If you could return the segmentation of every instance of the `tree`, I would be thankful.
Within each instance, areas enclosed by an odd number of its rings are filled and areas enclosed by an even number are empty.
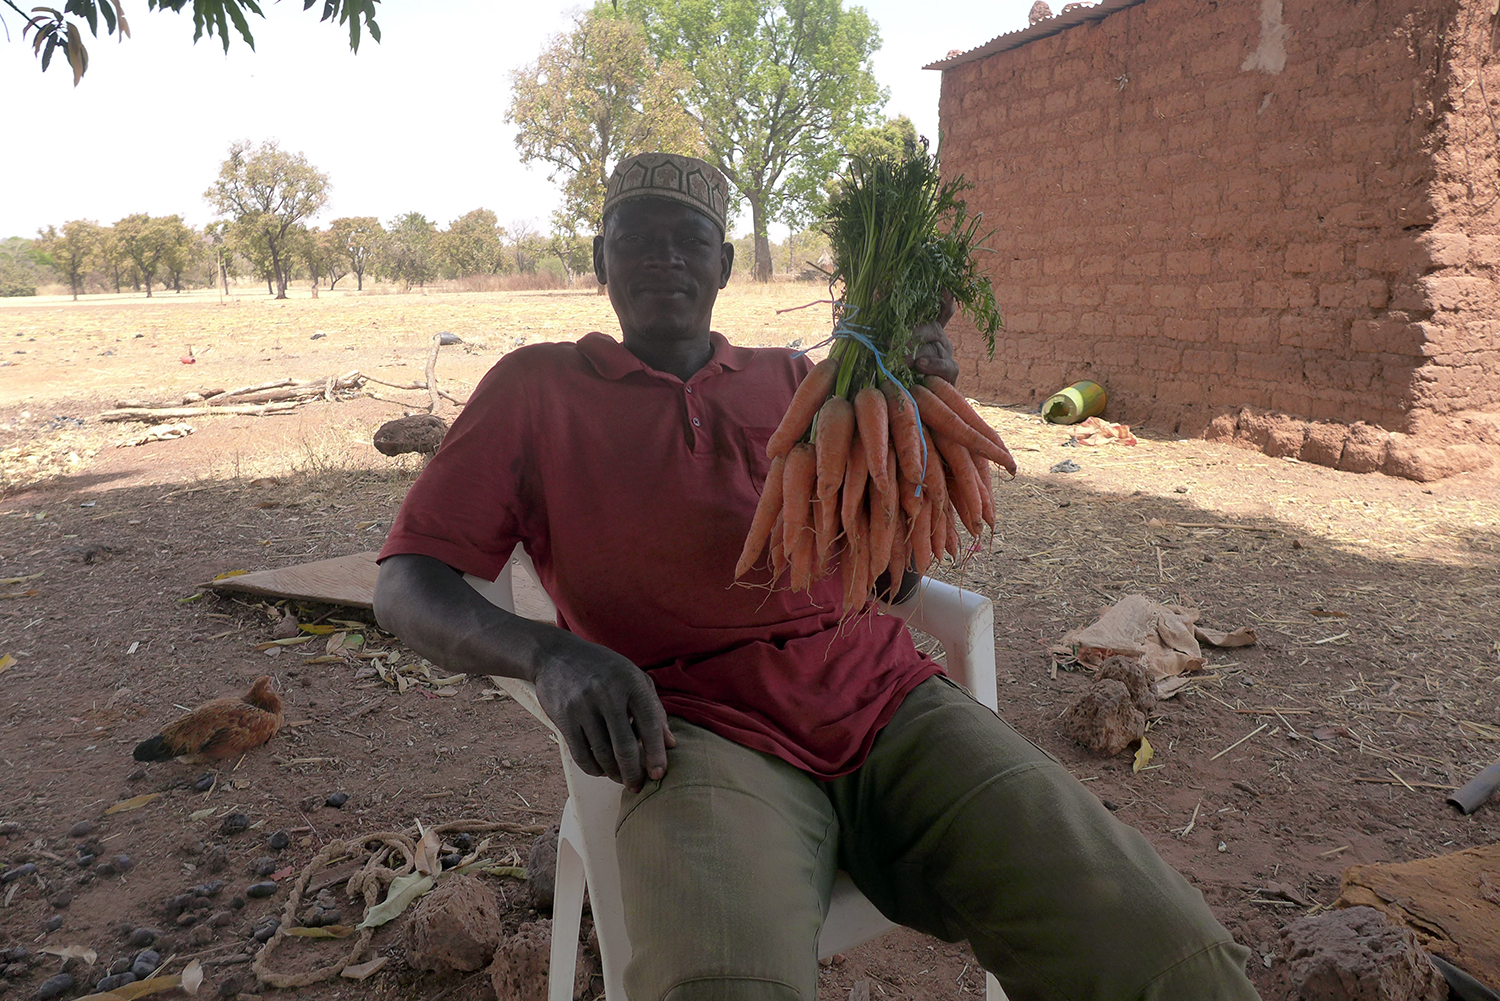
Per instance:
[[[694,77],[687,107],[702,125],[708,160],[722,171],[750,205],[755,246],[753,275],[761,282],[770,279],[772,264],[766,225],[774,218],[799,228],[824,181],[836,169],[846,134],[869,121],[886,97],[872,74],[871,57],[880,44],[877,27],[861,7],[844,9],[840,0],[622,0],[622,7],[643,21],[653,55],[680,62]]]
[[[191,227],[184,224],[178,216],[173,215],[161,220],[166,248],[161,259],[161,264],[169,276],[172,289],[176,292],[182,292],[182,276],[197,265],[206,256],[201,235]]]
[[[122,288],[122,273],[127,259],[122,251],[120,237],[113,226],[101,228],[98,247],[99,260],[111,280],[115,292],[119,293]]]
[[[598,227],[609,173],[624,151],[646,149],[701,155],[702,141],[697,123],[684,111],[683,100],[693,81],[675,61],[652,59],[641,26],[620,16],[604,4],[576,17],[574,30],[554,37],[537,61],[512,73],[512,101],[505,120],[519,125],[516,143],[523,162],[541,161],[551,167],[551,180],[563,179],[564,202],[554,218],[554,227],[571,231]]]
[[[61,10],[49,7],[34,7],[30,15],[13,0],[0,0],[23,19],[22,39],[33,33],[32,44],[44,71],[48,69],[55,51],[61,49],[73,72],[75,88],[88,68],[88,53],[83,43],[80,23],[69,19],[67,15],[83,18],[93,37],[97,38],[100,19],[104,22],[106,35],[118,33],[121,40],[131,34],[120,0],[66,0]],[[229,28],[231,22],[244,41],[253,49],[254,40],[245,15],[265,16],[257,0],[191,0],[195,27],[194,44],[204,35],[219,34],[226,54],[230,45]],[[363,29],[379,43],[381,31],[374,19],[377,0],[324,0],[321,21],[337,20],[348,26],[351,50],[357,53]],[[180,12],[188,5],[189,0],[147,0],[147,9]],[[303,0],[304,11],[313,7],[317,0]]]
[[[409,212],[392,221],[384,241],[382,259],[384,273],[408,287],[412,284],[423,285],[437,276],[436,257],[433,245],[437,226],[419,212]]]
[[[869,161],[880,159],[899,161],[911,158],[918,150],[921,141],[911,120],[906,115],[900,115],[879,125],[851,130],[846,140],[845,150],[848,157]]]
[[[541,258],[547,251],[546,243],[537,230],[533,220],[514,220],[510,228],[512,236],[508,251],[514,263],[517,272],[523,274],[535,273]]]
[[[480,207],[451,222],[447,230],[437,235],[437,251],[441,270],[445,277],[455,278],[476,274],[498,274],[508,263],[504,247],[506,230],[498,225],[496,213]]]
[[[312,235],[321,272],[327,276],[329,290],[333,289],[338,281],[350,272],[343,249],[332,230],[315,231]]]
[[[52,268],[70,285],[75,302],[83,288],[89,270],[98,256],[101,230],[96,223],[86,220],[74,220],[64,223],[61,233],[53,225],[39,231],[38,247],[49,256]]]
[[[215,185],[204,196],[220,214],[234,216],[240,226],[257,230],[264,240],[276,282],[276,298],[285,300],[291,249],[285,245],[294,227],[316,214],[327,201],[329,186],[328,176],[314,169],[301,153],[288,153],[281,150],[275,140],[268,140],[257,148],[247,141],[233,142]]]
[[[46,265],[46,253],[39,254],[34,242],[18,237],[12,237],[0,242],[0,297],[36,296],[39,283],[39,264]]]
[[[564,232],[553,234],[548,241],[547,248],[550,255],[556,257],[562,266],[570,284],[574,284],[583,273],[592,273],[592,240],[574,233]]]
[[[203,233],[207,249],[211,250],[214,258],[215,276],[209,283],[211,287],[216,280],[222,283],[224,295],[229,293],[228,278],[236,270],[234,262],[234,251],[230,245],[232,224],[227,221],[216,221],[206,225]]]
[[[375,217],[345,217],[333,221],[329,226],[333,241],[350,264],[349,270],[357,276],[357,291],[362,291],[363,276],[378,258],[386,232]]]
[[[179,216],[153,218],[145,213],[129,215],[114,224],[121,254],[132,263],[145,287],[147,297],[152,297],[152,287],[164,257],[185,228]]]

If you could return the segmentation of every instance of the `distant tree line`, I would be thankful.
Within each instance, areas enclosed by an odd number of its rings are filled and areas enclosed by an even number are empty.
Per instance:
[[[591,266],[584,246],[565,237],[542,235],[527,221],[501,226],[492,210],[478,207],[441,229],[419,212],[409,212],[383,224],[375,217],[341,217],[320,228],[295,223],[279,236],[274,257],[263,230],[231,220],[211,223],[200,230],[185,224],[179,216],[130,215],[109,226],[84,219],[42,229],[35,240],[12,238],[0,245],[0,296],[35,295],[39,286],[56,280],[69,288],[74,298],[90,292],[163,292],[221,285],[227,292],[230,280],[253,279],[266,282],[268,295],[282,294],[291,281],[309,281],[330,290],[346,279],[361,291],[366,280],[395,282],[405,287],[422,286],[440,279],[553,272],[570,282]]]

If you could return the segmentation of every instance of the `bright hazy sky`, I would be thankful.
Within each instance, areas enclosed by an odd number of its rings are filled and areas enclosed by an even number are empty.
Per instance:
[[[346,30],[316,20],[320,4],[305,13],[297,0],[264,3],[265,20],[250,19],[257,46],[253,52],[235,34],[227,57],[216,37],[191,44],[191,15],[147,11],[143,0],[125,0],[133,36],[118,44],[113,37],[88,38],[90,69],[76,90],[60,52],[45,75],[20,35],[20,18],[0,4],[10,41],[0,34],[0,92],[6,96],[6,123],[0,133],[0,236],[34,236],[38,227],[84,217],[108,224],[130,213],[177,214],[199,227],[214,217],[202,194],[211,185],[232,141],[277,139],[331,177],[331,198],[316,222],[352,215],[375,215],[385,222],[406,211],[418,211],[444,225],[475,207],[494,209],[503,225],[528,219],[545,232],[558,196],[542,165],[522,166],[514,148],[514,128],[504,122],[511,70],[534,60],[550,37],[566,29],[579,5],[503,0],[385,0],[378,16],[384,41],[363,40],[358,56],[349,53]],[[874,63],[877,79],[891,92],[886,115],[907,114],[923,134],[936,138],[939,73],[920,66],[1025,26],[1032,0],[872,0],[864,5],[878,23],[883,43]]]

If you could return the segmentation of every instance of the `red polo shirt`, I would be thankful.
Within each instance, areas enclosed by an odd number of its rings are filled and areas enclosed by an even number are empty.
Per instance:
[[[916,651],[904,624],[894,617],[870,613],[840,628],[841,583],[835,573],[804,594],[766,590],[770,572],[760,568],[737,586],[732,577],[768,468],[764,447],[810,362],[782,349],[745,350],[712,333],[714,358],[686,382],[648,367],[619,343],[596,331],[576,342],[534,345],[507,354],[486,375],[403,503],[381,555],[424,554],[485,579],[497,577],[516,543],[524,544],[558,610],[559,626],[621,653],[649,673],[667,711],[746,746],[777,756],[814,775],[829,778],[855,770],[907,692],[941,668]]]

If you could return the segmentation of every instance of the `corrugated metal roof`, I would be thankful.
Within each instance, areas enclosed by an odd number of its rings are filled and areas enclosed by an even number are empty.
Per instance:
[[[1000,52],[1019,47],[1029,42],[1056,34],[1068,28],[1087,22],[1100,20],[1109,15],[1140,3],[1145,0],[1103,0],[1094,6],[1080,8],[1051,17],[1025,29],[1001,35],[982,45],[954,56],[933,62],[922,68],[930,70],[944,70]]]

